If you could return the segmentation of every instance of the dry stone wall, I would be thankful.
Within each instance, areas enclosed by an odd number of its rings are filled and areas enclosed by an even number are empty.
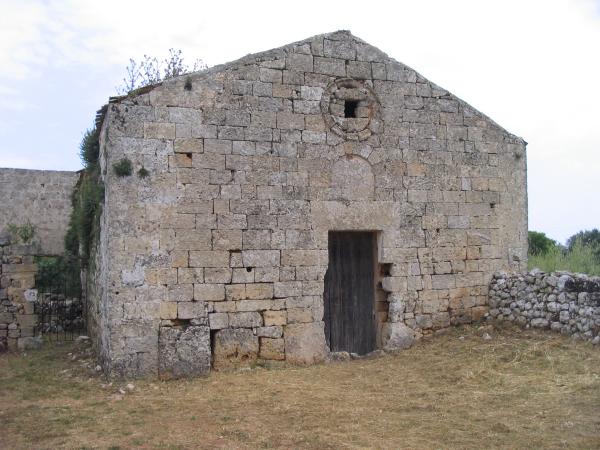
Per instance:
[[[513,274],[499,273],[495,275],[490,285],[489,312],[489,319],[513,322],[526,327],[549,329],[578,338],[588,340],[595,344],[600,344],[600,277],[592,277],[582,274],[563,272],[546,273],[536,269],[526,274]]]
[[[0,235],[0,352],[8,350],[22,350],[39,346],[42,342],[34,336],[34,329],[38,321],[34,309],[34,305],[37,299],[37,290],[34,289],[37,267],[34,261],[34,257],[39,251],[39,247],[35,245],[11,245],[10,240],[6,235]]]
[[[105,370],[111,374],[181,376],[249,363],[261,359],[305,364],[320,361],[327,356],[323,319],[324,276],[328,266],[328,230],[366,230],[378,233],[378,265],[383,275],[378,290],[378,346],[390,350],[405,347],[415,338],[457,324],[479,319],[487,312],[488,284],[496,270],[523,269],[526,263],[526,236],[525,143],[440,87],[347,32],[336,32],[242,59],[229,64],[168,81],[135,96],[120,99],[109,104],[101,135],[101,162],[106,194],[97,253],[93,303],[99,349]],[[118,178],[111,166],[123,158],[133,161],[134,175]],[[147,178],[135,175],[142,168],[149,172]]]
[[[71,202],[71,195],[79,176],[78,172],[62,171],[52,171],[0,168],[0,203],[2,210],[0,214],[0,232],[5,231],[8,224],[23,225],[29,222],[34,226],[37,240],[40,244],[39,250],[40,254],[51,255],[61,255],[64,250],[64,238],[68,224],[72,207]]]

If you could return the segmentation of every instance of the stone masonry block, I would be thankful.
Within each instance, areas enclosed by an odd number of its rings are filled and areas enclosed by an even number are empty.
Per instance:
[[[158,370],[160,379],[168,379],[204,375],[210,371],[211,352],[210,339],[210,329],[206,326],[190,326],[186,328],[170,327],[160,327],[158,343]]]
[[[269,299],[265,299],[253,300],[246,299],[236,302],[236,312],[258,312],[271,309],[275,309],[274,301]]]
[[[384,277],[382,281],[382,289],[388,292],[405,292],[407,289],[407,277]]]
[[[304,115],[300,114],[296,114],[287,112],[277,112],[277,128],[282,129],[291,129],[302,130],[305,128],[304,119]]]
[[[299,72],[312,72],[313,68],[313,57],[307,54],[289,53],[286,59],[286,69]]]
[[[193,293],[194,289],[192,284],[180,284],[169,286],[168,291],[168,301],[173,302],[186,302],[191,301],[194,297]]]
[[[225,284],[194,284],[194,299],[198,301],[220,301],[225,300]]]
[[[208,315],[209,321],[209,325],[211,330],[224,329],[229,327],[229,321],[227,313],[211,313]]]
[[[176,319],[177,315],[178,303],[174,302],[161,302],[160,307],[159,313],[161,319]]]
[[[264,326],[281,326],[287,324],[287,311],[283,310],[278,311],[263,311]]]
[[[281,262],[283,266],[311,266],[328,265],[328,250],[282,250]]]
[[[283,330],[282,326],[265,326],[263,327],[259,327],[255,329],[255,334],[260,337],[279,338],[283,337]]]
[[[191,319],[207,317],[207,308],[205,303],[196,301],[197,302],[182,302],[177,304],[177,317],[180,319]]]
[[[249,284],[246,284],[245,290],[247,299],[269,299],[273,298],[273,284],[269,283],[253,283]]]
[[[229,266],[229,251],[190,251],[189,261],[190,267],[225,267]]]
[[[260,337],[260,352],[259,354],[260,358],[270,360],[285,360],[285,344],[284,339],[276,338]]]
[[[234,313],[229,313],[229,319],[230,327],[235,328],[250,328],[259,327],[263,325],[261,313],[257,312],[236,312]]]
[[[323,361],[327,353],[324,332],[324,326],[323,322],[314,322],[312,323],[305,323],[291,324],[286,326],[284,332],[286,361],[292,364],[311,364]]]
[[[302,281],[285,281],[283,282],[278,282],[274,283],[274,296],[277,298],[284,298],[289,297],[298,296],[302,295]]]
[[[328,58],[320,57],[314,57],[314,72],[326,75],[338,76],[341,77],[346,76],[346,70],[345,61],[341,59]]]
[[[242,253],[243,266],[248,267],[272,267],[280,265],[280,254],[279,250],[243,250]]]
[[[236,367],[253,363],[257,358],[259,350],[259,338],[253,334],[252,330],[248,329],[236,328],[238,329],[223,329],[214,334],[213,365],[216,370],[226,369]]]
[[[183,139],[175,139],[174,144],[174,151],[177,153],[203,153],[203,140],[194,138],[187,138]]]
[[[204,271],[204,282],[211,284],[226,284],[231,282],[232,276],[232,269],[228,267],[222,268],[206,268]]]
[[[162,123],[144,122],[144,137],[148,139],[175,139],[175,123]]]
[[[225,286],[225,295],[227,301],[235,301],[242,300],[246,299],[246,284],[231,284]]]

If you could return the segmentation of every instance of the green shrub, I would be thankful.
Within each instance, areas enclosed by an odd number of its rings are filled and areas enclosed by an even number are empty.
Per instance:
[[[25,224],[21,225],[17,225],[10,222],[7,226],[8,231],[14,241],[18,241],[24,244],[28,244],[33,238],[35,234],[35,228],[33,224],[28,220]]]
[[[72,194],[72,210],[69,223],[65,237],[65,260],[64,264],[68,265],[68,271],[79,272],[80,267],[86,267],[89,263],[91,247],[98,233],[100,216],[104,199],[104,187],[100,179],[100,169],[97,163],[98,155],[94,149],[99,149],[99,133],[97,129],[87,130],[80,146],[82,159],[86,165]]]
[[[557,242],[549,238],[542,232],[533,231],[529,231],[528,236],[528,243],[529,249],[528,251],[530,255],[543,255],[556,248]]]
[[[38,271],[36,275],[36,288],[42,292],[49,292],[62,293],[70,297],[79,297],[81,293],[80,266],[76,260],[69,260],[68,257],[56,256],[44,256],[36,258],[36,263],[38,267]]]
[[[85,260],[89,259],[91,245],[101,211],[101,207],[104,197],[104,187],[99,181],[99,173],[95,170],[90,172],[84,172],[78,189],[74,192],[72,220],[71,219],[73,231],[70,226],[65,239],[65,246],[75,255],[79,254]]]
[[[600,264],[600,232],[598,229],[581,231],[574,235],[570,237],[567,241],[567,246],[569,250],[573,249],[576,244],[579,243],[583,246],[592,248],[592,249],[596,262]]]
[[[149,171],[143,167],[139,169],[137,173],[139,178],[143,179],[148,177],[149,175]]]
[[[113,169],[115,173],[118,177],[123,177],[132,175],[132,165],[131,161],[127,158],[123,158],[113,164]]]
[[[600,263],[596,260],[593,247],[583,245],[580,243],[574,243],[572,250],[563,250],[556,246],[547,252],[542,254],[534,255],[529,255],[528,265],[530,269],[537,267],[544,271],[549,272],[561,270],[600,276]]]
[[[80,157],[84,165],[84,167],[89,168],[97,163],[99,156],[99,131],[95,126],[94,128],[86,130],[80,144]]]

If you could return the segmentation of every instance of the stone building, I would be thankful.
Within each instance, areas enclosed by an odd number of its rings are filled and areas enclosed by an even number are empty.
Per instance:
[[[375,349],[394,350],[409,346],[415,338],[482,317],[487,310],[488,285],[495,270],[525,269],[527,244],[526,143],[445,90],[345,30],[319,36],[145,88],[134,95],[113,99],[105,112],[101,136],[101,162],[105,196],[100,235],[89,285],[89,300],[93,306],[93,332],[104,369],[111,374],[133,376],[156,374],[164,378],[192,375],[262,360],[307,364],[325,360],[331,352],[367,353]],[[113,165],[126,158],[134,165],[131,176],[117,176]]]

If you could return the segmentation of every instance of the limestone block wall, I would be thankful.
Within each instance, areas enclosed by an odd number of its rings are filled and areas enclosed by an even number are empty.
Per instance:
[[[490,285],[489,300],[489,319],[513,322],[523,326],[549,329],[581,339],[590,340],[595,344],[600,344],[600,277],[592,277],[582,274],[563,272],[546,273],[536,269],[528,273],[514,274],[499,273],[494,276]]]
[[[93,301],[103,364],[108,373],[129,375],[158,374],[164,377],[187,375],[262,359],[304,364],[322,360],[328,353],[323,330],[323,282],[328,263],[328,230],[366,230],[378,233],[383,306],[378,312],[379,346],[390,349],[403,345],[403,337],[421,336],[455,324],[480,319],[487,311],[488,285],[495,270],[525,269],[527,228],[525,143],[443,89],[346,31],[319,36],[205,71],[167,81],[136,96],[123,98],[109,105],[101,137],[102,172],[106,188]],[[118,178],[111,166],[124,157],[133,161],[134,174]],[[150,173],[146,178],[136,175],[142,167]]]
[[[33,258],[39,251],[38,245],[11,245],[8,239],[0,235],[0,352],[8,350],[26,349],[34,338],[34,328],[37,324],[37,316],[34,310],[34,304],[37,298],[37,292],[34,288],[37,268]]]
[[[77,172],[63,171],[52,171],[0,168],[0,203],[2,211],[0,215],[0,232],[4,231],[9,223],[21,226],[29,221],[34,225],[37,239],[40,243],[39,254],[52,255],[58,255],[63,253],[64,245],[64,238],[71,213],[71,194],[79,176]]]

